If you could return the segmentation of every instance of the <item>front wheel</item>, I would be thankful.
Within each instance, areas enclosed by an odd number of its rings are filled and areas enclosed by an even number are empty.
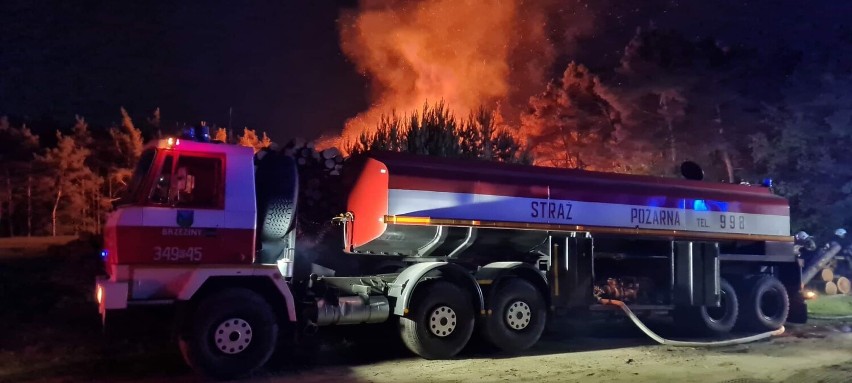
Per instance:
[[[444,359],[452,357],[462,350],[471,337],[474,327],[474,313],[473,306],[467,293],[452,283],[440,280],[418,287],[409,315],[405,317],[401,317],[399,325],[401,338],[408,349],[420,356],[427,359]]]
[[[185,361],[199,374],[216,379],[231,379],[245,375],[260,367],[268,361],[274,350],[278,334],[278,328],[274,313],[269,305],[262,297],[250,290],[238,288],[225,290],[214,294],[201,301],[191,318],[193,322],[186,324],[187,331],[180,337],[179,344]]]
[[[499,286],[493,297],[493,301],[489,304],[491,311],[482,324],[481,332],[485,340],[503,351],[514,352],[525,350],[536,343],[544,330],[546,322],[546,311],[544,299],[540,293],[530,282],[515,278]]]

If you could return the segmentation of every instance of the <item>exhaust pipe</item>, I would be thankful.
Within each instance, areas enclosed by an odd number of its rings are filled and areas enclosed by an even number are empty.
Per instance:
[[[317,300],[317,318],[316,323],[320,326],[349,324],[372,323],[380,323],[386,321],[390,314],[389,304],[387,298],[383,296],[370,296],[366,298],[359,296],[347,296],[337,298],[337,305],[332,304],[324,299]]]

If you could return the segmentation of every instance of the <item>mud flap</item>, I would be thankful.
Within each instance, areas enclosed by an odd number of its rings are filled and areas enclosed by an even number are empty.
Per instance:
[[[807,310],[807,306],[805,301],[801,294],[790,294],[790,305],[788,317],[786,322],[801,324],[807,323],[808,315]]]

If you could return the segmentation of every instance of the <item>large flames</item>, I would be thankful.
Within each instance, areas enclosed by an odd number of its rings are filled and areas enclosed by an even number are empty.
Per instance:
[[[557,52],[566,50],[577,34],[590,29],[591,19],[577,3],[570,5],[583,11],[560,9],[561,0],[524,1],[520,0],[363,0],[358,10],[343,14],[339,22],[342,48],[345,53],[372,82],[371,108],[348,121],[342,135],[343,141],[356,139],[359,133],[373,131],[382,114],[406,113],[419,109],[424,103],[443,100],[460,116],[482,105],[493,108],[500,101],[504,112],[515,113],[533,93],[541,91]]]

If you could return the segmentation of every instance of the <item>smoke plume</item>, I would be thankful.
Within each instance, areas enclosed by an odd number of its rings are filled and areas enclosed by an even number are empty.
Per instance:
[[[571,51],[575,37],[592,30],[591,12],[581,3],[562,0],[525,1],[521,0],[363,0],[358,9],[341,15],[339,25],[342,50],[371,81],[370,108],[348,121],[343,133],[343,140],[354,140],[360,133],[373,131],[382,114],[405,113],[420,109],[424,102],[435,102],[443,99],[461,118],[481,105],[494,108],[499,103],[503,112],[509,114],[508,119],[524,106],[530,95],[541,91],[548,80],[555,58]]]

